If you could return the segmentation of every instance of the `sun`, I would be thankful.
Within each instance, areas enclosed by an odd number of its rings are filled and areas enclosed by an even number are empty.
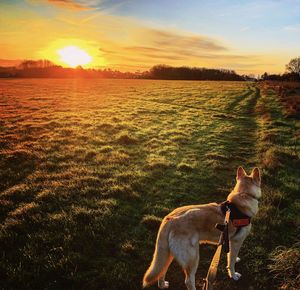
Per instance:
[[[60,57],[60,61],[70,66],[71,67],[81,66],[89,64],[92,60],[92,57],[84,50],[79,47],[75,46],[66,46],[62,48],[57,50],[57,53]]]

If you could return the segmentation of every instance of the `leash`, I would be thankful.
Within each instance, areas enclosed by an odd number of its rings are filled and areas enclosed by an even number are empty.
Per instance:
[[[202,290],[212,290],[213,288],[213,283],[215,280],[220,259],[222,248],[224,245],[224,249],[227,254],[229,251],[229,244],[228,227],[230,216],[230,210],[227,206],[227,210],[225,215],[224,224],[216,224],[216,226],[215,227],[221,231],[217,249],[214,255],[212,260],[206,277],[204,280],[204,282]]]

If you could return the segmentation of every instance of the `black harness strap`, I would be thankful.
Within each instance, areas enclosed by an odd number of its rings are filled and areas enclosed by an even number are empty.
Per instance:
[[[229,251],[229,241],[228,230],[228,226],[230,219],[230,211],[229,207],[226,211],[225,215],[224,224],[216,224],[216,226],[215,227],[221,231],[221,234],[219,240],[217,249],[214,255],[209,268],[206,278],[204,279],[204,283],[202,287],[202,290],[212,290],[213,288],[213,283],[216,278],[218,266],[220,260],[222,248],[223,245],[227,254]]]
[[[232,223],[235,227],[240,228],[249,225],[251,221],[251,217],[243,213],[231,202],[227,200],[228,201],[225,201],[220,204],[222,213],[223,213],[225,217],[225,213],[226,215],[227,208],[229,208],[231,212],[230,217],[230,219]]]

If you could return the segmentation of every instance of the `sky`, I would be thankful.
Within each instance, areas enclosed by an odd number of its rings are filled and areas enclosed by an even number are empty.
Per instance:
[[[176,66],[189,66],[232,69],[241,74],[283,73],[289,60],[300,55],[300,0],[217,0],[213,1],[191,0],[37,0],[0,0],[0,66],[14,65],[25,59],[48,59],[59,65],[71,66],[59,52],[68,47],[78,48],[89,56],[91,61],[82,67],[110,68],[125,71],[147,70],[154,65],[161,64]]]

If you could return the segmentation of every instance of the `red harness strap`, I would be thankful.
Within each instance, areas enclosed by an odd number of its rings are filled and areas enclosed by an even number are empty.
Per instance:
[[[250,219],[248,218],[244,219],[232,219],[232,224],[236,227],[241,227],[246,226],[250,224]]]

